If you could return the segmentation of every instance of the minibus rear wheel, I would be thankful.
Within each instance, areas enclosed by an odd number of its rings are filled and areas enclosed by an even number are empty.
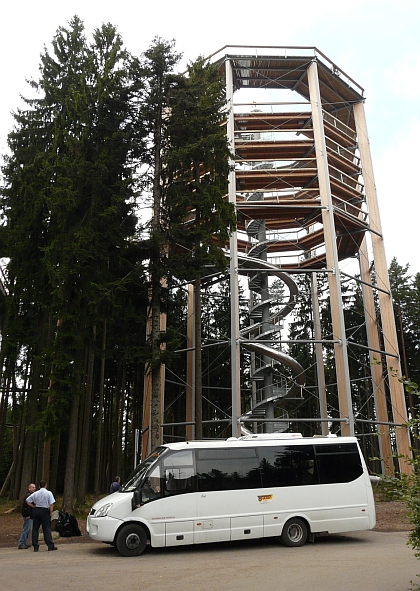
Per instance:
[[[147,544],[147,535],[145,530],[140,525],[134,524],[129,524],[121,528],[117,535],[116,542],[116,546],[121,555],[128,557],[141,555],[145,549]]]
[[[301,519],[296,517],[288,520],[285,524],[280,538],[282,543],[287,546],[292,547],[297,547],[302,546],[306,543],[308,535],[308,528],[305,522]]]

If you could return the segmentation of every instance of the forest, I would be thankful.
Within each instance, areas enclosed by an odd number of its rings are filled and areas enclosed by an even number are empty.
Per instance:
[[[199,281],[202,267],[211,263],[223,269],[226,263],[221,249],[235,224],[233,207],[225,202],[229,151],[223,125],[224,87],[217,69],[198,57],[183,75],[174,72],[181,57],[173,42],[156,38],[140,58],[130,54],[113,24],[102,25],[87,42],[82,21],[75,16],[66,27],[59,27],[51,46],[41,56],[39,80],[29,81],[32,96],[14,114],[15,126],[8,138],[9,153],[4,156],[2,170],[0,242],[5,263],[1,311],[1,348],[2,386],[0,414],[0,468],[1,494],[20,499],[29,481],[48,480],[51,489],[64,495],[64,507],[71,510],[74,502],[83,503],[86,492],[102,493],[117,473],[126,478],[133,466],[133,432],[141,427],[145,363],[152,369],[152,389],[160,395],[160,366],[168,362],[179,341],[179,329],[160,331],[160,317],[163,310],[176,324],[183,305],[182,286],[186,281]],[[181,286],[169,297],[171,283],[175,280]],[[151,330],[146,339],[146,326],[150,318]],[[200,175],[200,166],[206,166],[206,176]],[[184,223],[193,208],[194,218]],[[152,418],[151,431],[159,432]]]
[[[226,100],[219,70],[199,55],[183,74],[178,72],[181,57],[174,42],[156,38],[139,58],[128,53],[115,26],[107,24],[97,28],[89,42],[80,19],[75,16],[65,27],[59,27],[50,47],[41,55],[38,80],[30,80],[25,109],[17,109],[2,166],[0,243],[3,272],[0,306],[1,351],[0,448],[0,495],[21,500],[30,482],[46,478],[52,491],[63,496],[63,509],[72,512],[74,504],[84,504],[87,493],[103,494],[116,474],[126,479],[134,466],[136,433],[141,432],[145,371],[151,375],[151,447],[160,444],[161,366],[165,363],[165,442],[185,438],[185,427],[174,428],[172,423],[185,421],[185,370],[188,284],[194,285],[196,317],[195,327],[196,359],[196,437],[228,437],[230,405],[229,337],[230,333],[229,281],[202,281],[210,267],[223,275],[226,259],[223,248],[236,225],[234,208],[225,200],[230,154],[224,127]],[[389,268],[404,376],[420,382],[420,274],[412,275],[394,259]],[[290,339],[313,338],[308,276],[300,278],[300,299],[288,328]],[[350,281],[346,298],[346,324],[357,341],[363,314],[361,291]],[[315,367],[312,349],[290,345],[290,353],[307,367]],[[369,365],[367,353],[355,347],[352,362],[364,369]],[[328,299],[321,297],[321,321],[326,334],[329,329]],[[249,376],[243,374],[243,406],[248,405]],[[240,324],[247,325],[247,301],[244,293],[240,314]],[[317,416],[313,397],[306,402],[305,416]],[[407,398],[410,414],[415,419],[417,401]],[[326,354],[326,372],[334,373],[333,362]],[[226,418],[218,424],[208,423],[215,415]],[[308,376],[309,385],[316,383],[315,369]],[[360,386],[357,393],[363,406],[365,393]],[[166,330],[161,327],[162,312],[167,318]],[[214,345],[201,349],[201,342]]]

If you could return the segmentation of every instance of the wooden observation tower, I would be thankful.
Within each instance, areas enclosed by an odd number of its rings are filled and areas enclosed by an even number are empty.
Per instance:
[[[238,230],[230,240],[231,328],[233,435],[238,434],[245,420],[262,421],[275,426],[275,408],[283,405],[281,400],[295,396],[296,385],[304,397],[303,372],[290,358],[281,359],[281,335],[271,311],[269,277],[282,278],[289,291],[289,299],[277,318],[285,319],[299,296],[292,280],[298,274],[309,273],[312,282],[313,330],[317,367],[319,415],[323,435],[328,432],[328,412],[323,364],[323,348],[325,336],[321,334],[317,312],[317,275],[325,273],[328,283],[334,351],[338,397],[340,435],[356,434],[360,415],[353,399],[354,384],[360,376],[352,376],[349,367],[349,338],[346,332],[342,284],[351,274],[362,288],[365,314],[364,320],[370,359],[370,380],[373,402],[371,415],[366,419],[377,431],[384,473],[393,473],[392,455],[410,457],[410,444],[404,391],[399,379],[401,371],[388,274],[364,108],[363,89],[315,47],[235,47],[224,48],[212,57],[225,72],[229,112],[227,131],[235,157],[229,185],[229,200],[237,206]],[[262,392],[247,416],[241,413],[239,383],[239,349],[248,346],[256,360],[253,369],[254,390]],[[238,329],[238,277],[241,273],[249,279],[251,325],[246,331]],[[292,387],[285,391],[274,384],[270,369],[276,363],[284,363],[294,376]],[[411,470],[405,459],[400,459],[398,469],[403,472]]]
[[[238,436],[246,430],[280,431],[298,426],[300,421],[316,423],[319,434],[362,435],[366,433],[378,443],[382,473],[409,472],[410,439],[404,391],[399,379],[401,370],[387,267],[364,108],[364,90],[315,47],[266,47],[226,46],[211,57],[225,77],[228,104],[227,131],[234,159],[229,179],[229,201],[236,206],[238,226],[229,243],[231,319],[232,436]],[[316,367],[316,389],[306,390],[305,368],[289,355],[291,341],[283,340],[289,316],[301,296],[296,280],[299,275],[311,284],[312,338],[295,344],[310,348]],[[351,280],[363,294],[363,345],[346,330],[343,284]],[[241,404],[240,347],[250,350],[252,394],[251,409],[244,410]],[[331,333],[322,334],[319,310],[319,284],[321,279],[328,292]],[[250,304],[250,326],[239,327],[239,283],[246,281]],[[307,395],[317,399],[317,416],[298,416],[297,412],[289,412],[294,400],[303,400]],[[367,359],[365,376],[352,375],[349,350],[363,346]],[[334,359],[335,377],[333,385],[324,375],[324,362],[327,348]],[[365,410],[359,407],[355,393],[362,379],[370,398]],[[187,367],[187,424],[194,423],[190,381]],[[284,300],[280,306],[273,296],[272,281],[283,284]],[[331,387],[339,403],[332,410],[329,398]],[[278,380],[281,366],[285,368],[285,380]],[[190,428],[186,438],[194,436]]]

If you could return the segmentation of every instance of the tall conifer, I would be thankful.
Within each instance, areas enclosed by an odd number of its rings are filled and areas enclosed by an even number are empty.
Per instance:
[[[165,311],[165,301],[166,297],[165,280],[167,269],[168,243],[168,228],[166,210],[166,197],[168,184],[167,169],[167,162],[169,146],[167,129],[169,118],[169,107],[171,95],[178,78],[173,72],[181,56],[175,50],[175,44],[156,37],[149,48],[144,54],[143,70],[146,87],[142,108],[142,115],[148,131],[148,150],[146,156],[150,168],[149,185],[152,197],[152,218],[150,228],[150,251],[149,266],[150,288],[150,308],[151,328],[149,338],[150,351],[149,360],[151,383],[150,439],[152,450],[162,443],[161,431],[162,379],[162,364],[164,333],[161,329],[161,316]]]
[[[227,200],[229,161],[230,154],[225,125],[226,107],[225,86],[217,67],[200,57],[188,66],[188,74],[176,90],[172,103],[169,129],[170,139],[170,151],[168,155],[169,182],[168,191],[168,208],[171,242],[174,246],[170,264],[172,272],[180,278],[194,281],[195,338],[195,385],[196,439],[202,439],[202,366],[201,343],[201,279],[206,274],[205,267],[215,266],[219,272],[226,267],[225,245],[236,223],[233,206]]]

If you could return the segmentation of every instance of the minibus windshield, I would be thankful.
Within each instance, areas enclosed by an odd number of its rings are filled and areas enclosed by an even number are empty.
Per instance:
[[[122,487],[120,492],[132,492],[136,490],[141,482],[145,476],[149,468],[162,454],[162,453],[168,449],[164,447],[159,447],[147,457],[144,461],[140,463],[130,476],[128,480]]]

